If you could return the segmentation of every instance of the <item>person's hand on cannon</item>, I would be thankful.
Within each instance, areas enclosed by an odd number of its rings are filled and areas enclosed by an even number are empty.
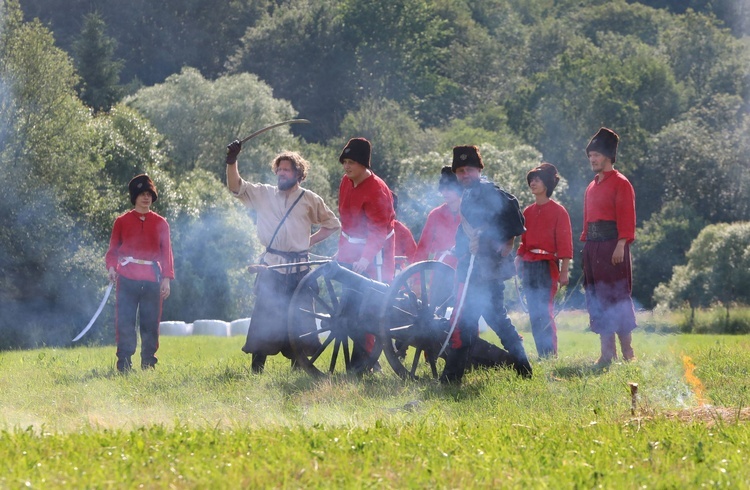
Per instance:
[[[227,146],[226,163],[227,165],[231,165],[237,163],[237,158],[241,150],[242,143],[238,140],[235,140]]]
[[[370,263],[366,258],[362,257],[356,261],[352,264],[352,270],[357,273],[361,274],[362,273],[366,270]]]

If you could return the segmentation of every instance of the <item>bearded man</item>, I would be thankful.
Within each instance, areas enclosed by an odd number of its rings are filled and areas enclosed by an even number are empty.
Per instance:
[[[295,152],[282,152],[273,160],[271,167],[277,178],[277,186],[246,182],[239,174],[237,158],[241,150],[241,142],[235,141],[227,147],[226,167],[227,185],[232,194],[257,213],[257,227],[258,237],[265,250],[259,263],[269,266],[309,262],[308,250],[340,229],[340,222],[320,196],[300,186],[307,176],[309,164],[302,156]],[[287,312],[293,294],[300,281],[309,270],[307,266],[292,266],[273,269],[261,269],[256,284],[256,299],[245,344],[242,349],[245,353],[252,354],[252,371],[258,373],[262,372],[268,355],[274,355],[280,352],[295,364],[295,355],[289,341]],[[314,233],[313,226],[319,227]]]

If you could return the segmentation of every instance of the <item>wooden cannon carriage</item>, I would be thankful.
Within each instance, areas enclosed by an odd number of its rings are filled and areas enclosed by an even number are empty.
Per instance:
[[[455,271],[448,265],[435,261],[426,261],[413,264],[397,275],[391,285],[369,279],[346,268],[332,260],[309,272],[296,288],[289,309],[289,337],[299,366],[312,375],[319,376],[340,373],[360,374],[379,369],[382,354],[399,377],[412,379],[428,377],[437,378],[444,362],[441,355],[447,346],[451,325],[449,318],[455,302],[453,287]],[[507,352],[484,341],[474,364],[487,365],[504,364],[508,362]]]
[[[414,264],[398,274],[391,285],[369,279],[346,268],[335,261],[331,261],[308,273],[296,288],[289,308],[289,336],[299,366],[312,375],[333,374],[339,372],[358,374],[377,369],[381,353],[397,374],[402,377],[437,376],[439,355],[448,335],[450,325],[447,316],[453,305],[453,268],[439,262],[427,261]]]

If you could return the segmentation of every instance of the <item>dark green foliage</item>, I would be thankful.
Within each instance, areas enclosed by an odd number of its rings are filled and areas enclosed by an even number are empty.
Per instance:
[[[74,42],[72,47],[78,72],[81,77],[81,82],[78,89],[81,100],[96,111],[107,111],[118,101],[122,94],[122,89],[120,85],[119,74],[123,65],[122,61],[112,59],[116,48],[116,42],[105,34],[105,23],[97,13],[86,15],[81,35]]]
[[[270,3],[266,0],[167,0],[156,2],[148,0],[134,0],[125,2],[106,0],[66,0],[63,8],[59,2],[47,0],[23,0],[24,19],[38,18],[52,29],[59,45],[69,51],[81,31],[82,21],[86,15],[97,12],[108,27],[109,35],[118,41],[115,57],[124,61],[122,76],[123,81],[137,80],[147,85],[161,82],[170,75],[177,72],[184,66],[191,66],[198,69],[205,75],[213,78],[222,72],[224,63],[229,54],[239,45],[238,41],[247,27],[253,24],[264,12]]]
[[[692,242],[705,225],[705,221],[687,204],[678,200],[668,202],[661,211],[651,216],[637,232],[637,239],[632,248],[634,266],[633,297],[646,308],[653,308],[656,304],[651,294],[659,284],[668,281],[672,274],[673,267],[684,264],[686,260],[685,256]]]

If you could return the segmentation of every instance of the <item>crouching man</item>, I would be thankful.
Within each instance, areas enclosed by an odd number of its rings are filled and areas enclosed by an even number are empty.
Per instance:
[[[453,148],[452,169],[464,189],[460,205],[461,223],[457,230],[455,251],[458,261],[456,274],[457,290],[457,305],[453,312],[455,325],[446,354],[446,364],[440,379],[441,383],[460,383],[466,369],[472,346],[478,338],[478,321],[481,316],[497,335],[508,352],[517,373],[525,377],[531,377],[532,371],[521,338],[508,316],[504,304],[504,281],[512,276],[512,259],[508,257],[513,248],[515,238],[525,232],[524,219],[516,198],[482,177],[483,162],[477,146],[458,146]]]

